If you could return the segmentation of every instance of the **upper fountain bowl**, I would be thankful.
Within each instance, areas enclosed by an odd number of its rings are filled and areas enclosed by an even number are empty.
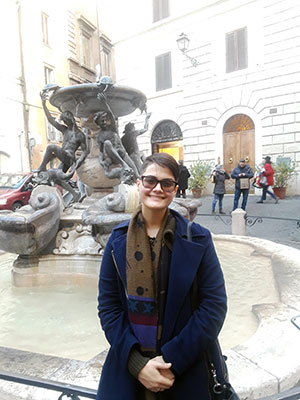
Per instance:
[[[145,109],[147,100],[146,96],[140,91],[133,88],[111,84],[109,85],[101,83],[90,83],[86,84],[80,84],[57,89],[52,95],[49,100],[52,105],[58,108],[61,112],[70,111],[77,117],[82,118],[89,118],[91,114],[101,111],[109,111],[107,107],[107,103],[116,118],[127,115],[134,112],[138,107],[141,111]],[[101,92],[105,98],[105,99],[98,96]]]

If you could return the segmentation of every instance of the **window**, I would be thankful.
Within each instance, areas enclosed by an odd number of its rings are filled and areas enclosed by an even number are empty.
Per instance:
[[[45,84],[55,83],[54,73],[53,69],[47,66],[44,66],[44,78]]]
[[[103,75],[111,76],[111,72],[110,74],[111,68],[111,54],[106,51],[103,51]]]
[[[172,87],[172,82],[171,61],[171,54],[170,52],[157,56],[155,60],[156,72],[156,91],[164,90]]]
[[[153,22],[156,22],[160,20],[169,16],[169,0],[153,0]]]
[[[43,43],[47,45],[49,45],[48,27],[48,15],[42,12],[41,16],[42,20],[42,27]]]
[[[247,68],[248,64],[247,49],[247,27],[240,29],[226,34],[226,71],[227,73],[235,71],[242,69]]]
[[[110,40],[103,33],[100,37],[100,49],[101,69],[101,76],[106,75],[112,77],[114,76],[113,66],[112,57],[112,45]]]
[[[58,130],[45,118],[46,122],[46,127],[47,137],[48,141],[62,142],[63,136],[62,138],[62,133]]]
[[[92,39],[90,34],[89,33],[82,29],[81,32],[81,63],[85,66],[89,68],[93,67],[92,66]]]

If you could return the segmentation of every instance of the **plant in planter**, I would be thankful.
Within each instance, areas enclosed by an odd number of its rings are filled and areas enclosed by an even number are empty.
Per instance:
[[[195,198],[199,198],[201,195],[202,191],[206,186],[209,180],[211,173],[212,169],[212,165],[211,162],[205,161],[198,161],[192,165],[190,169],[189,187],[192,191]]]
[[[296,166],[297,165],[293,162],[288,162],[281,160],[280,160],[273,166],[274,172],[274,185],[273,190],[276,196],[280,198],[281,199],[285,197],[286,189],[288,185],[288,181],[293,174],[295,174]]]

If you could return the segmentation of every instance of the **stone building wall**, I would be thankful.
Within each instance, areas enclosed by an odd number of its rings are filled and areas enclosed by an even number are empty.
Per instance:
[[[228,0],[219,2],[205,2],[200,9],[199,4],[193,3],[193,8],[185,12],[176,8],[175,1],[170,1],[170,16],[156,23],[152,22],[148,12],[135,15],[139,22],[135,33],[132,27],[127,36],[118,31],[118,39],[114,44],[115,49],[117,82],[136,87],[144,92],[148,98],[148,108],[152,113],[150,121],[150,132],[139,138],[140,146],[148,155],[151,151],[151,131],[161,120],[170,119],[176,122],[183,132],[184,161],[188,165],[199,159],[216,160],[223,161],[223,130],[225,122],[232,116],[243,112],[253,120],[255,127],[255,163],[260,164],[263,155],[270,155],[274,161],[280,156],[288,157],[293,161],[300,163],[300,74],[299,69],[300,49],[298,45],[300,34],[300,6],[296,0],[277,1],[271,0],[238,1]],[[226,74],[226,61],[225,34],[247,26],[248,50],[248,67]],[[155,57],[170,51],[172,59],[172,88],[160,91],[155,91]],[[183,31],[190,38],[190,46],[187,54],[196,59],[199,65],[195,67],[177,48],[176,39]],[[300,193],[299,177],[289,188],[289,194]],[[138,125],[142,123],[142,118],[135,115],[126,117],[120,122],[120,126],[132,118]]]

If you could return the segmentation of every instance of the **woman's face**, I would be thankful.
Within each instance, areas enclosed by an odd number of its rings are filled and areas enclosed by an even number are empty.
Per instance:
[[[141,202],[144,208],[155,211],[156,210],[162,210],[167,208],[174,198],[177,191],[177,186],[170,192],[164,191],[159,183],[152,189],[145,188],[142,183],[142,179],[137,179],[137,185]],[[156,164],[150,164],[144,172],[142,176],[151,176],[155,177],[159,180],[166,179],[176,181],[170,169],[166,167],[162,167]]]

